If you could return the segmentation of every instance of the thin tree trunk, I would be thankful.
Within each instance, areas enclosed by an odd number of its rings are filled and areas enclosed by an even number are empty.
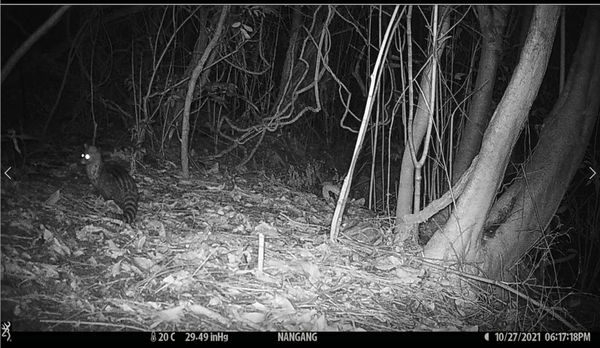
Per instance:
[[[285,59],[281,73],[281,77],[279,85],[279,94],[277,99],[278,103],[283,97],[285,90],[286,92],[285,86],[286,82],[290,79],[291,73],[294,66],[294,59],[296,55],[298,38],[302,23],[302,13],[299,6],[293,6],[292,9],[293,13],[292,22],[291,32],[288,46]]]
[[[397,241],[401,242],[415,234],[416,228],[415,224],[406,224],[403,219],[404,215],[411,214],[412,210],[414,191],[414,183],[415,165],[412,160],[409,146],[405,146],[402,161],[398,193],[396,212],[396,227]],[[420,92],[414,120],[412,125],[407,125],[407,127],[413,127],[412,135],[415,152],[420,148],[427,130],[429,116],[428,107],[431,94],[431,76],[433,68],[430,62],[423,70],[422,77],[420,83]],[[443,37],[447,33],[450,27],[450,21],[448,13],[450,7],[444,6],[440,8],[440,12],[444,14],[439,37]],[[444,49],[446,40],[442,40],[438,46],[437,56],[440,56]]]
[[[192,74],[189,81],[187,95],[185,100],[182,124],[182,136],[181,155],[183,178],[189,178],[189,159],[188,155],[189,137],[189,119],[192,100],[197,80],[205,66],[214,48],[215,48],[221,37],[224,27],[225,20],[230,10],[230,5],[223,6],[217,27],[212,39],[208,45]]]

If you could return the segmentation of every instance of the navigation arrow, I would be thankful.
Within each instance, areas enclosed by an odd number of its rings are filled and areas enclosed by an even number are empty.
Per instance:
[[[4,173],[11,181],[13,179],[8,175],[8,171],[13,167],[9,167]]]
[[[589,177],[589,181],[590,180],[597,174],[595,170],[590,166],[589,167],[589,168],[592,172],[593,174]]]

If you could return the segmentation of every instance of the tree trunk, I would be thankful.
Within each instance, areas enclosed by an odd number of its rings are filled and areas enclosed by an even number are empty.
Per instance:
[[[488,125],[491,115],[490,109],[497,70],[502,54],[502,47],[503,35],[506,25],[506,19],[510,6],[476,6],[482,34],[482,45],[476,82],[465,125],[462,131],[460,143],[453,165],[452,181],[454,185],[470,164],[480,149],[482,137]]]
[[[208,22],[208,15],[209,9],[205,8],[201,8],[199,11],[199,28],[198,37],[196,40],[192,54],[192,57],[181,78],[182,80],[192,75],[194,69],[198,64],[204,51],[205,51],[209,41]],[[183,113],[185,103],[185,99],[187,91],[187,85],[183,85],[175,91],[177,98],[172,98],[175,100],[175,104],[171,113],[172,117],[177,118],[180,112]],[[199,89],[206,83],[202,83],[208,78],[206,73],[200,77]],[[208,64],[211,64],[210,58]]]
[[[316,105],[317,94],[314,85],[319,83],[325,69],[320,61],[322,59],[328,60],[327,55],[320,55],[319,52],[327,51],[323,45],[322,37],[328,29],[333,17],[333,9],[329,6],[318,6],[314,11],[307,36],[302,39],[302,44],[290,42],[286,57],[284,69],[280,83],[280,88],[273,112],[279,120],[281,126],[293,123],[301,115],[309,109],[313,112],[320,112],[320,105]],[[296,46],[300,47],[297,60],[290,56],[292,50],[297,51]],[[291,33],[293,39],[298,40],[300,32]],[[301,24],[294,19],[293,25]],[[292,67],[287,65],[293,63]],[[267,118],[265,121],[270,122]]]
[[[194,69],[190,78],[188,85],[187,95],[185,101],[182,122],[182,134],[181,155],[183,178],[189,178],[189,159],[188,155],[189,137],[189,118],[192,100],[197,81],[208,60],[221,37],[224,27],[225,20],[228,15],[230,9],[230,5],[224,5],[222,9],[218,24],[212,39],[208,45],[197,65]]]
[[[569,184],[582,160],[599,112],[600,101],[600,8],[590,6],[565,87],[553,109],[544,123],[539,141],[525,168],[524,175],[510,187],[494,205],[485,226],[500,226],[485,244],[485,269],[488,275],[495,278],[513,279],[515,275],[510,269],[537,241],[555,213]]]
[[[481,244],[481,237],[485,220],[492,205],[496,191],[499,186],[511,152],[523,127],[544,75],[550,54],[560,8],[556,6],[537,6],[522,54],[505,93],[496,110],[484,135],[480,153],[472,163],[473,171],[461,196],[457,199],[455,208],[443,228],[434,235],[425,247],[424,253],[427,258],[468,261],[478,261]]]
[[[278,90],[279,90],[279,94],[276,101],[280,101],[285,91],[285,83],[289,80],[292,70],[294,66],[295,60],[298,44],[299,33],[302,27],[302,21],[303,15],[300,6],[294,6],[292,9],[293,13],[291,31],[289,42],[283,66],[281,73],[281,77]]]
[[[403,217],[408,214],[412,213],[413,198],[415,189],[414,184],[415,165],[412,160],[409,146],[405,146],[402,161],[396,210],[396,227],[397,241],[401,242],[416,234],[416,224],[405,223]],[[429,115],[429,110],[431,90],[432,67],[430,62],[423,70],[422,77],[420,83],[418,105],[416,109],[414,120],[412,125],[407,125],[407,127],[413,127],[412,135],[415,152],[420,148],[427,130]],[[450,27],[450,21],[448,13],[450,7],[444,6],[440,8],[440,12],[444,14],[439,37],[444,37],[447,33]],[[444,49],[446,40],[439,42],[437,55],[440,56]]]

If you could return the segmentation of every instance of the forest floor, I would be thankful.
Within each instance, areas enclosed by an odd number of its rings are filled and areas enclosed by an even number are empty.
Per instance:
[[[193,171],[190,179],[182,179],[179,168],[167,161],[159,168],[139,167],[134,176],[138,184],[140,201],[136,222],[131,225],[109,218],[106,212],[118,209],[112,202],[106,202],[94,192],[83,167],[71,162],[56,158],[39,161],[22,178],[2,179],[1,241],[2,255],[2,321],[11,321],[13,330],[70,331],[162,330],[199,331],[476,331],[522,329],[527,314],[508,302],[501,311],[478,284],[438,269],[424,267],[419,246],[406,251],[394,245],[390,220],[379,217],[352,202],[347,205],[338,241],[332,243],[328,236],[335,203],[313,194],[292,190],[264,172],[235,174],[217,169]],[[260,235],[264,236],[264,262],[262,270],[258,267]]]

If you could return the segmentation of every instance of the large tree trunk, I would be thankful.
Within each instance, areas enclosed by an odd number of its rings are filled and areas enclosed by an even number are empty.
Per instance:
[[[481,238],[485,220],[487,216],[507,165],[511,151],[515,144],[522,129],[543,78],[552,47],[559,11],[558,6],[538,6],[535,10],[529,33],[518,64],[505,93],[496,110],[484,135],[480,153],[472,163],[472,173],[461,196],[456,200],[456,206],[446,224],[430,240],[424,250],[426,258],[471,261],[480,261]]]
[[[539,141],[520,179],[511,186],[493,206],[486,225],[490,231],[492,226],[500,226],[485,244],[485,270],[490,277],[511,279],[515,274],[510,272],[510,267],[524,255],[540,237],[558,208],[564,194],[578,167],[582,160],[599,112],[600,100],[600,8],[590,6],[565,87],[553,109],[544,123]]]
[[[479,151],[483,135],[491,117],[490,107],[492,100],[492,93],[494,88],[498,66],[501,59],[503,35],[506,25],[506,19],[510,6],[476,6],[482,34],[482,43],[476,82],[465,125],[462,131],[460,143],[453,165],[452,183],[455,184],[471,163],[473,159]]]

